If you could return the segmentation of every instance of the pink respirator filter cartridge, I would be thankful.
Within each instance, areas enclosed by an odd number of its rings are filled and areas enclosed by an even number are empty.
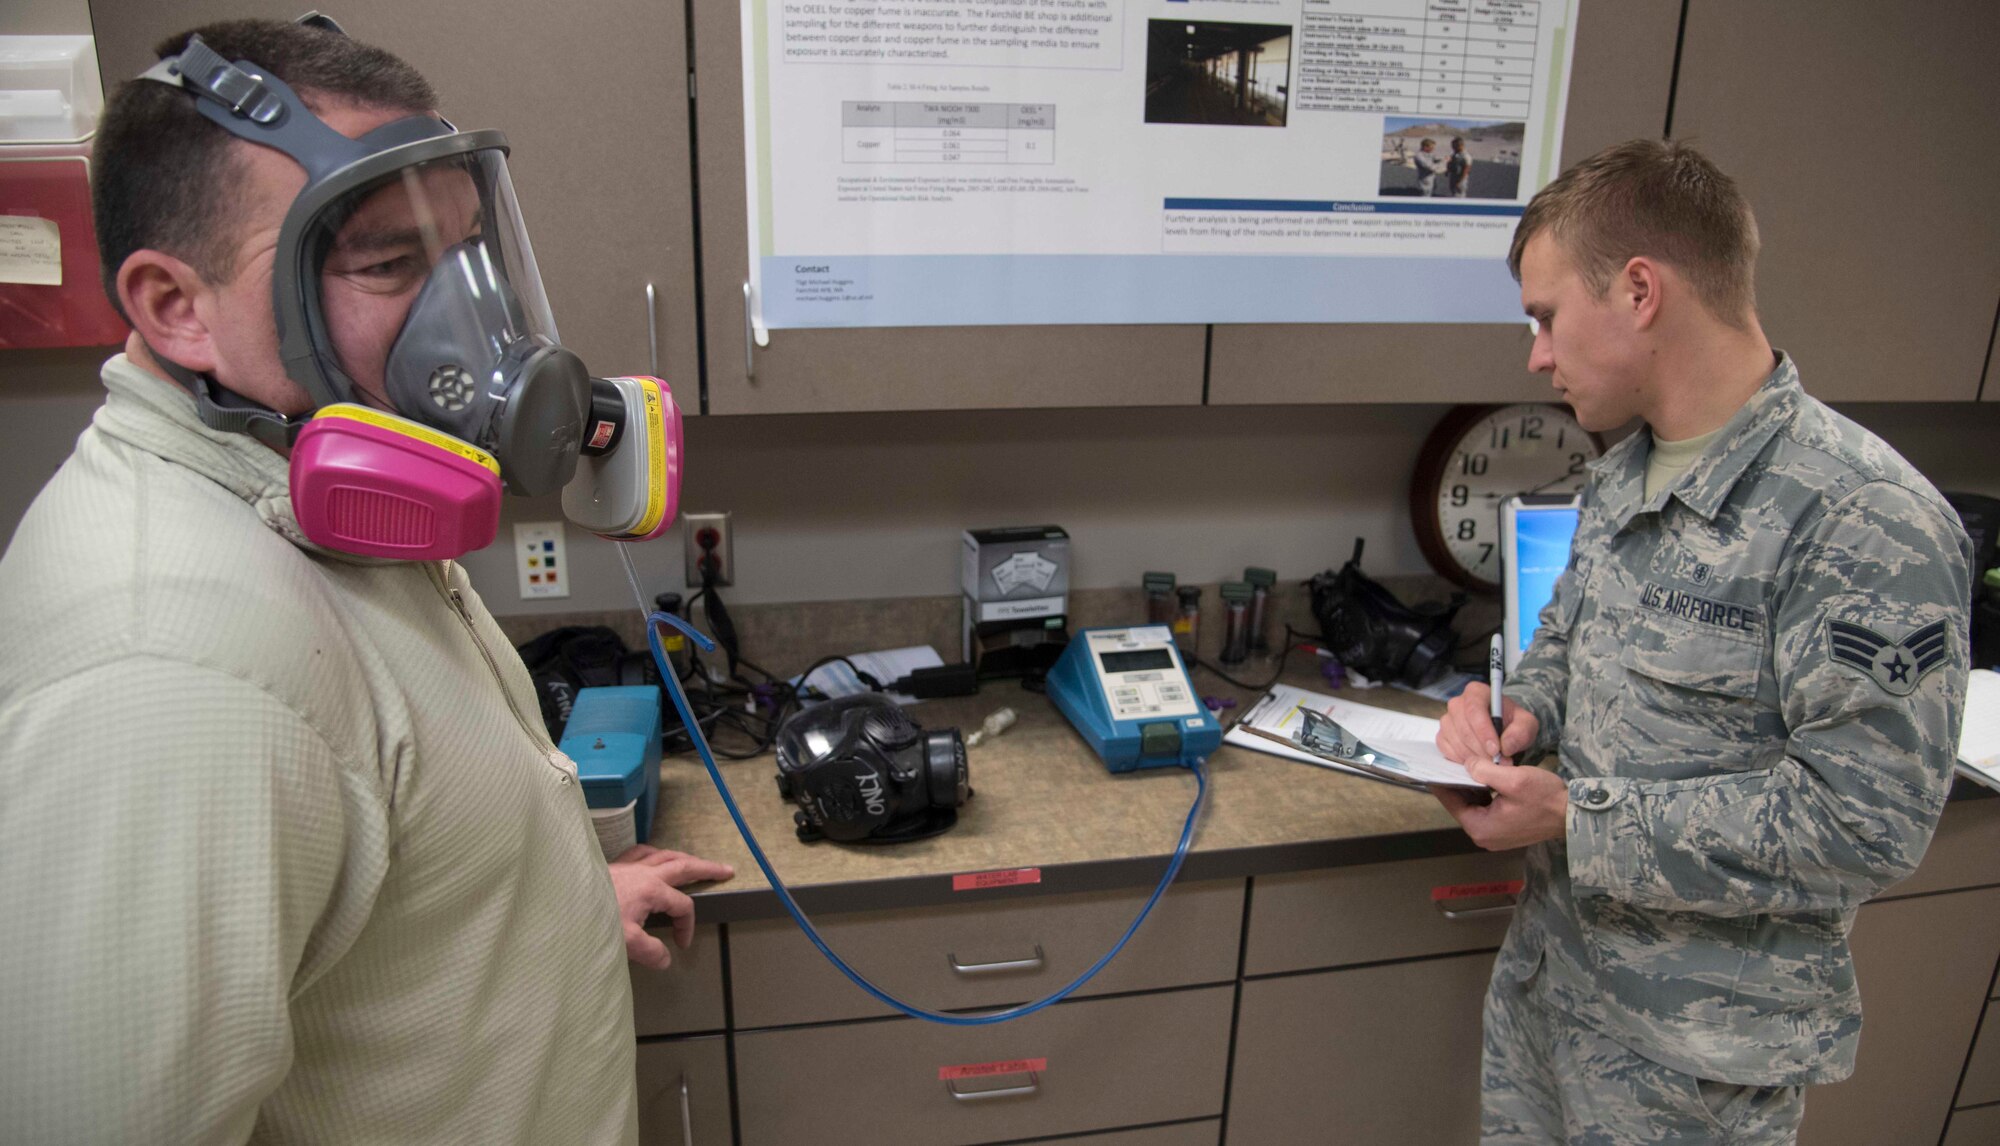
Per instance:
[[[307,538],[317,544],[351,554],[413,560],[453,559],[492,543],[497,530],[502,489],[498,463],[484,451],[407,419],[363,407],[337,403],[319,410],[299,433],[290,460],[290,485],[295,515]]]

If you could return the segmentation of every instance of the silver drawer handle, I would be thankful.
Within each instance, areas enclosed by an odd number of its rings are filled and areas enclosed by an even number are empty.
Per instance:
[[[957,960],[955,954],[947,954],[948,961],[954,972],[963,975],[973,975],[1026,970],[1038,970],[1045,966],[1045,954],[1040,944],[1034,946],[1034,955],[1030,958],[978,964],[964,964]]]
[[[1028,1074],[1029,1080],[1027,1085],[976,1091],[963,1091],[957,1088],[955,1080],[947,1080],[946,1089],[953,1099],[960,1102],[971,1102],[1003,1098],[1033,1096],[1039,1092],[1040,1074],[1031,1070]]]
[[[680,1078],[679,1088],[680,1092],[680,1112],[684,1146],[695,1146],[691,1123],[691,1100],[687,1077],[684,1072]]]
[[[1458,921],[1508,915],[1515,911],[1519,903],[1518,898],[1510,895],[1507,903],[1488,907],[1457,910],[1452,909],[1446,906],[1449,900],[1433,900],[1438,912],[1447,920]]]

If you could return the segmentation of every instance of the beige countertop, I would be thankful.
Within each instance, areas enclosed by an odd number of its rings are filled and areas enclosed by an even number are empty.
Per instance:
[[[791,804],[778,797],[773,756],[721,764],[736,800],[779,875],[809,911],[871,910],[951,901],[953,875],[1011,868],[1040,868],[1040,884],[1012,890],[1024,894],[1148,886],[1159,878],[1198,787],[1191,771],[1172,767],[1111,774],[1047,697],[996,680],[972,697],[925,702],[909,710],[923,727],[973,729],[998,707],[1013,707],[1019,720],[1006,734],[968,752],[973,792],[954,828],[932,839],[890,845],[806,844],[796,839]],[[1472,845],[1429,794],[1226,745],[1208,760],[1209,796],[1181,879],[1223,878],[1472,850]],[[712,922],[773,916],[783,911],[734,826],[699,759],[688,753],[663,762],[661,804],[651,842],[735,865],[734,879],[699,890],[701,919]],[[1346,699],[1427,715],[1437,715],[1443,705],[1395,688],[1340,692]],[[1197,669],[1194,683],[1203,694],[1233,697],[1240,706],[1223,714],[1226,725],[1258,696]],[[1292,669],[1286,682],[1317,691],[1327,691],[1314,670]],[[1238,679],[1268,676],[1252,664]]]

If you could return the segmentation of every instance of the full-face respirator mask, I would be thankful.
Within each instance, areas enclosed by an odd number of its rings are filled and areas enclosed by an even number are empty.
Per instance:
[[[307,391],[314,407],[308,414],[285,416],[223,390],[213,380],[154,355],[193,394],[203,423],[290,450],[290,491],[295,515],[308,541],[347,553],[405,559],[449,559],[490,544],[497,530],[501,492],[535,497],[561,491],[565,516],[591,532],[619,541],[655,538],[675,519],[681,468],[682,418],[666,385],[649,377],[594,378],[558,338],[507,171],[505,137],[497,131],[461,131],[432,115],[412,115],[351,139],[322,122],[287,85],[249,60],[226,61],[197,37],[140,77],[188,91],[204,117],[239,139],[279,151],[303,166],[308,180],[283,219],[273,267],[273,304],[285,373]]]
[[[1311,606],[1328,650],[1347,668],[1373,679],[1420,688],[1435,682],[1450,670],[1460,640],[1451,623],[1467,598],[1456,593],[1447,604],[1409,606],[1360,570],[1363,540],[1357,539],[1351,559],[1337,572],[1327,571],[1314,576],[1310,582]]]
[[[880,843],[916,840],[939,834],[956,824],[958,808],[972,796],[964,741],[956,728],[925,733],[897,704],[880,694],[867,693],[828,701],[791,717],[781,728],[776,742],[779,793],[800,809],[793,816],[800,840]]]

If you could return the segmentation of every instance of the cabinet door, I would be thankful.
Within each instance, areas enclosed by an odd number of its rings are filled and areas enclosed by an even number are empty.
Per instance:
[[[2000,1139],[2000,1106],[1990,1106],[1982,1108],[1969,1110],[1959,1110],[1954,1113],[1942,1146],[1990,1146]]]
[[[1528,372],[1526,364],[1532,338],[1524,322],[1497,324],[1247,324],[1214,326],[1210,395],[1213,404],[1289,404],[1348,402],[1506,402],[1552,398],[1548,381]],[[1614,143],[1637,137],[1659,137],[1665,123],[1680,5],[1669,0],[1584,1],[1580,7],[1561,158],[1564,167]]]
[[[1982,400],[2000,402],[2000,381],[1995,380],[2000,373],[1995,367],[2000,365],[2000,340],[1990,340],[1988,356],[1980,388],[1979,395]],[[2000,308],[1996,308],[1995,325],[1995,332],[2000,334]]]
[[[1862,908],[1851,938],[1863,1000],[1864,1023],[1855,1074],[1847,1081],[1811,1090],[1799,1139],[1801,1146],[1873,1146],[1893,1142],[1935,1142],[1942,1133],[2000,950],[2000,887],[1880,902]]]
[[[1960,1106],[1976,1106],[2000,1103],[2000,1005],[1988,1003],[1972,1052],[1968,1060],[1957,1098]]]
[[[1226,1131],[1230,1146],[1294,1146],[1299,1143],[1470,1143],[1478,1140],[1482,1005],[1494,955],[1486,953],[1244,982],[1239,1010],[1236,1054]]]
[[[743,83],[740,6],[729,0],[699,0],[693,4],[707,375],[711,413],[779,413],[829,411],[1192,405],[1201,403],[1205,328],[1198,325],[1116,326],[1010,326],[931,328],[786,329],[772,332],[768,347],[747,347],[744,284],[748,278]]]
[[[637,1048],[636,1067],[641,1146],[727,1146],[734,1140],[730,1112],[726,1040],[720,1036],[642,1044]]]
[[[2000,41],[2000,7],[1992,4],[1744,3],[1739,0],[1690,0],[1673,126],[1676,136],[1696,141],[1739,184],[1756,211],[1763,242],[1756,287],[1763,326],[1774,343],[1796,355],[1807,390],[1825,400],[1970,400],[1976,396],[2000,290],[2000,226],[1989,191],[2000,179],[2000,86],[1993,82],[1992,46]]]
[[[687,951],[674,947],[670,930],[656,930],[651,933],[669,945],[673,960],[666,970],[654,970],[628,963],[634,1007],[634,1028],[639,1037],[681,1035],[722,1029],[726,1025],[722,978],[722,950],[717,926],[698,926],[693,942]]]
[[[699,410],[685,22],[681,9],[635,0],[600,0],[578,5],[553,5],[534,0],[492,0],[474,7],[384,0],[345,0],[333,13],[352,36],[400,55],[433,82],[445,115],[461,128],[500,128],[511,143],[509,165],[561,337],[597,376],[656,372],[669,381],[684,411]],[[302,6],[270,0],[189,0],[167,6],[142,0],[91,0],[103,75],[109,88],[152,65],[151,47],[169,34],[220,19],[256,16],[291,20]],[[649,327],[646,284],[654,284],[658,304]]]

